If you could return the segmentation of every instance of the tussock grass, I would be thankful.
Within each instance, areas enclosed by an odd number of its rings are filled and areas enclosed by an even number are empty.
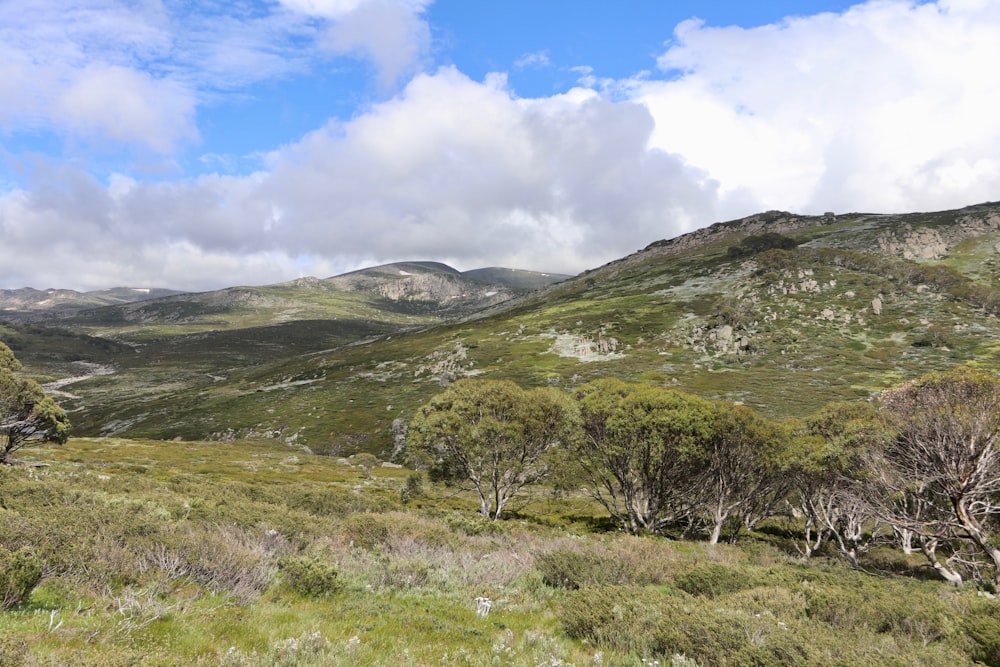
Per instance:
[[[884,573],[864,575],[823,560],[802,564],[781,548],[780,526],[764,534],[748,534],[735,546],[606,533],[579,519],[584,504],[574,496],[526,505],[510,520],[492,524],[476,518],[474,503],[443,487],[420,484],[420,507],[400,503],[409,471],[376,468],[370,480],[365,471],[271,442],[174,443],[116,439],[73,439],[66,446],[33,451],[41,467],[0,467],[0,550],[29,553],[41,566],[43,576],[27,597],[2,614],[4,664],[442,665],[635,665],[643,659],[686,664],[967,664],[996,654],[1000,633],[991,601],[920,578],[884,554],[874,554],[869,566]],[[489,615],[477,615],[476,597],[490,599]]]

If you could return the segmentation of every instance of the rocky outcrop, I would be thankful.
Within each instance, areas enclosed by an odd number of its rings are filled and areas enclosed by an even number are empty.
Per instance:
[[[469,312],[501,303],[512,298],[516,294],[505,286],[485,283],[467,277],[446,265],[429,262],[411,262],[392,264],[354,272],[326,279],[323,283],[338,290],[371,294],[387,300],[430,312],[456,313]]]

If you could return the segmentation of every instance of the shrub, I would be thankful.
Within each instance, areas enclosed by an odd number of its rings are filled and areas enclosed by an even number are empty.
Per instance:
[[[568,549],[558,549],[535,557],[535,564],[545,584],[554,587],[576,590],[582,587],[603,584],[621,584],[628,583],[628,578],[623,562],[613,556],[595,551],[580,551]]]
[[[400,499],[402,503],[407,504],[413,500],[424,496],[424,485],[422,473],[418,471],[410,474],[407,478],[405,486],[400,493]]]
[[[469,536],[489,536],[501,534],[505,531],[502,524],[496,521],[490,520],[478,514],[470,516],[456,513],[449,516],[446,520],[447,525],[455,532]]]
[[[1000,609],[994,601],[973,605],[968,611],[962,621],[962,629],[973,642],[973,646],[970,654],[973,659],[980,663],[993,666],[1000,665]]]
[[[337,569],[331,564],[310,556],[295,556],[281,559],[279,566],[283,576],[283,582],[291,590],[305,597],[320,598],[332,595],[341,589]]]
[[[760,579],[758,573],[746,568],[729,567],[711,562],[680,573],[675,576],[674,583],[676,587],[690,594],[704,597],[713,598],[726,594],[754,587]]]
[[[343,520],[342,530],[345,537],[353,546],[367,550],[373,550],[384,547],[389,538],[389,527],[382,516],[370,513],[352,515]]]
[[[567,635],[572,638],[624,652],[646,653],[650,650],[650,632],[659,625],[670,621],[662,616],[662,604],[663,594],[644,588],[631,586],[592,586],[568,594],[557,607],[557,614]]]
[[[23,548],[13,552],[0,545],[0,610],[7,610],[19,605],[24,602],[41,579],[42,573],[42,564],[36,557],[27,550]]]
[[[291,488],[286,491],[286,503],[290,508],[304,511],[317,516],[326,516],[345,517],[351,514],[361,512],[378,512],[393,509],[393,504],[380,497],[373,494],[357,494],[344,490],[329,488],[315,489],[307,488]]]

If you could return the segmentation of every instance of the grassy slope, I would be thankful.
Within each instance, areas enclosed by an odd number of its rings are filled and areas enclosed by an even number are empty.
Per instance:
[[[591,379],[609,375],[671,385],[709,397],[743,401],[771,417],[801,416],[832,400],[859,398],[925,372],[967,362],[994,369],[1000,326],[997,319],[938,290],[900,283],[892,276],[826,265],[802,254],[791,268],[762,273],[752,258],[731,259],[726,252],[746,235],[740,228],[718,226],[695,245],[663,244],[541,292],[493,315],[330,350],[338,343],[309,330],[310,325],[288,324],[302,344],[260,355],[240,344],[241,359],[223,353],[212,339],[171,339],[121,361],[118,373],[73,386],[89,410],[75,418],[82,434],[126,432],[146,437],[195,438],[270,433],[321,451],[359,447],[385,454],[391,444],[390,426],[395,418],[409,419],[414,407],[440,389],[442,380],[471,374],[511,378],[526,385],[556,384],[569,389]],[[787,232],[808,247],[872,248],[886,231],[901,229],[898,217],[845,215],[832,224],[816,219],[800,221],[801,229]],[[958,244],[943,261],[981,280],[991,276],[998,233],[989,232]],[[736,321],[733,338],[747,337],[750,354],[721,349],[718,339],[723,321]],[[602,339],[618,341],[614,353],[574,357],[574,351]],[[195,385],[179,380],[188,364],[198,364],[202,380]],[[125,400],[137,387],[143,396],[141,405]],[[882,300],[881,314],[873,313],[874,298]],[[906,224],[917,229],[921,220],[907,217]],[[926,344],[932,326],[939,338]],[[942,224],[932,216],[926,224]]]
[[[401,503],[410,471],[378,468],[373,478],[328,457],[301,456],[274,442],[180,443],[103,438],[71,440],[66,446],[34,450],[25,457],[47,466],[0,468],[0,545],[13,550],[27,543],[46,564],[46,577],[25,604],[0,614],[0,660],[3,664],[146,665],[557,665],[633,665],[683,652],[706,664],[964,665],[984,655],[965,629],[997,631],[992,602],[917,576],[893,574],[913,566],[900,556],[883,554],[864,563],[876,575],[855,573],[823,558],[799,563],[781,525],[743,538],[739,547],[595,533],[588,522],[595,508],[578,497],[541,494],[517,502],[515,518],[495,525],[475,520],[471,497],[428,484]],[[320,596],[295,592],[282,563],[291,556],[336,569],[339,590]],[[583,586],[577,593],[545,582],[553,577],[571,576]],[[475,597],[493,600],[489,616],[477,617]],[[602,600],[612,600],[619,611],[604,616]]]
[[[771,417],[802,416],[831,400],[860,398],[928,371],[967,362],[996,369],[1000,326],[997,319],[937,288],[908,284],[890,272],[853,270],[817,260],[808,249],[844,248],[870,252],[920,232],[948,238],[951,248],[944,258],[922,262],[950,265],[983,284],[994,284],[999,234],[992,206],[954,212],[905,216],[843,215],[834,220],[794,216],[776,212],[715,226],[650,248],[472,319],[401,334],[391,329],[399,322],[375,321],[361,311],[337,310],[343,320],[291,322],[279,326],[181,336],[162,324],[145,330],[139,347],[113,356],[116,373],[67,387],[81,399],[65,401],[80,435],[127,434],[145,437],[192,439],[268,435],[321,452],[348,452],[361,448],[385,455],[391,450],[393,420],[406,419],[447,380],[467,375],[511,378],[525,385],[555,384],[569,389],[595,377],[613,376],[674,386],[708,397],[742,401]],[[727,251],[750,233],[779,230],[804,245],[790,266],[763,271],[753,257],[731,258]],[[747,350],[721,346],[725,323],[735,324],[731,340],[746,339]],[[607,353],[573,356],[604,339]],[[32,370],[39,370],[28,344],[23,358]],[[878,297],[882,313],[875,315],[872,302]]]

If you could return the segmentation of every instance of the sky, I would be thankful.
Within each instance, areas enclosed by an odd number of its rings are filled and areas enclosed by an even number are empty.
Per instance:
[[[490,265],[574,274],[709,224],[774,209],[808,213],[941,211],[1000,198],[1000,3],[993,0],[741,1],[455,0],[0,0],[0,288],[162,287],[193,291],[330,276],[371,265],[408,260],[441,260],[463,271]]]

